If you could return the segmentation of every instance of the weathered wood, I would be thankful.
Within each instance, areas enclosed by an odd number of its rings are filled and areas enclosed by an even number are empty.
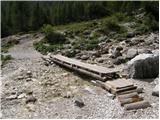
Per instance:
[[[137,89],[137,86],[130,86],[132,87],[128,87],[120,89],[115,89],[111,88],[111,93],[114,94],[118,94],[122,92],[133,90]]]
[[[119,100],[129,98],[136,96],[138,96],[138,93],[136,92],[131,93],[127,94],[119,95],[117,97]]]
[[[140,101],[144,100],[142,99],[144,98],[137,96],[133,96],[135,97],[122,99],[120,101],[121,106],[125,106],[123,105],[133,103]]]
[[[93,65],[86,63],[81,62],[77,60],[65,57],[61,55],[53,55],[55,56],[51,56],[51,60],[55,61],[54,62],[67,67],[83,73],[93,77],[97,79],[99,79],[103,81],[109,80],[112,79],[119,77],[119,75],[117,73],[118,71],[114,69],[102,67],[102,66]]]
[[[150,102],[144,101],[138,101],[140,102],[136,102],[129,104],[125,104],[124,106],[125,110],[130,110],[139,109],[143,109],[149,107],[150,107],[152,106],[148,103]]]
[[[130,93],[135,92],[139,93],[137,94],[143,93],[143,88],[136,88],[138,89],[129,90],[121,92],[116,93],[116,95],[121,95]]]
[[[118,80],[108,81],[105,83],[108,84],[114,88],[115,89],[120,89],[133,86],[133,83],[131,81],[124,79],[116,79]]]

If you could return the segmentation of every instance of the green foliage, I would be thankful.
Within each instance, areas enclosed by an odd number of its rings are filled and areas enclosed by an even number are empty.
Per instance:
[[[89,40],[83,39],[79,39],[81,40],[77,40],[73,45],[74,50],[75,49],[84,50],[92,50],[97,48],[98,46],[98,44],[100,41],[96,39]]]
[[[63,49],[63,45],[61,44],[57,44],[51,45],[53,44],[48,44],[46,39],[41,40],[43,41],[37,42],[36,42],[33,44],[35,49],[43,54],[47,54],[47,52],[56,52],[54,51],[59,50]]]
[[[65,56],[70,57],[76,57],[74,56],[78,53],[74,50],[76,49],[72,49],[72,50],[65,51]]]
[[[59,43],[57,44],[64,43],[66,41],[65,36],[60,33],[56,32],[55,31],[51,25],[46,25],[44,26],[43,26],[42,30],[45,34],[46,39],[48,43],[52,44],[56,44]]]
[[[125,19],[126,15],[125,17],[121,14],[119,13],[124,13],[128,15],[132,15],[140,8],[145,8],[144,10],[154,15],[156,19],[156,21],[158,21],[158,17],[159,11],[158,1],[151,1],[153,2],[145,1],[93,1],[71,1],[73,2],[67,1],[35,1],[34,2],[28,1],[2,1],[1,8],[2,8],[1,12],[2,26],[2,37],[12,34],[14,34],[23,31],[23,32],[27,32],[33,30],[37,30],[43,26],[43,24],[60,25],[69,24],[67,23],[75,22],[79,22],[81,21],[95,19],[111,15],[116,13],[119,12],[116,16],[119,20],[118,21]]]
[[[115,19],[113,18],[115,17],[111,17],[107,18],[104,22],[104,25],[102,29],[102,30],[105,34],[109,34],[111,32],[118,32],[119,33],[124,31],[124,29],[119,25],[117,20]]]
[[[10,56],[12,55],[2,55],[1,53],[1,63],[2,61],[1,66],[2,66],[6,64],[6,62],[7,64],[9,60],[14,59]]]
[[[144,18],[142,21],[138,21],[137,25],[136,26],[136,32],[140,33],[141,34],[145,33],[146,32],[150,32],[159,30],[159,23],[155,20],[154,16],[153,16],[150,14],[149,14],[145,17]]]

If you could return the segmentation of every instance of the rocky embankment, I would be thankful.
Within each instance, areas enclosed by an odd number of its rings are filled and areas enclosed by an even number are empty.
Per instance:
[[[118,103],[117,99],[113,99],[112,95],[106,91],[88,82],[93,79],[81,75],[58,66],[52,62],[46,62],[41,59],[42,55],[33,48],[33,42],[43,39],[43,35],[38,34],[34,36],[30,34],[18,36],[14,36],[6,38],[4,39],[11,40],[12,37],[21,41],[20,43],[9,49],[8,55],[9,53],[14,59],[2,67],[2,75],[1,79],[2,85],[1,104],[2,114],[2,118],[80,118],[129,118],[158,118],[159,116],[159,93],[158,84],[159,86],[159,70],[158,66],[159,62],[159,32],[140,35],[134,35],[129,32],[128,38],[117,41],[103,36],[98,39],[104,39],[103,42],[99,43],[99,49],[90,51],[83,50],[76,54],[75,58],[85,62],[111,68],[116,68],[120,71],[120,75],[129,79],[138,86],[144,88],[144,93],[141,94],[145,99],[149,101],[152,107],[141,109],[134,111],[125,111]],[[62,54],[69,49],[64,49],[66,50],[60,51]]]

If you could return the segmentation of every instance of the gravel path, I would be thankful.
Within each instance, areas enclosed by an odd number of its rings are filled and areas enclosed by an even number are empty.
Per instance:
[[[26,38],[17,45],[10,49],[9,52],[14,58],[10,63],[6,64],[2,70],[2,96],[1,100],[2,118],[66,118],[70,119],[75,118],[88,118],[92,119],[99,118],[117,118],[122,119],[131,118],[138,119],[151,118],[158,119],[159,115],[159,98],[151,95],[152,89],[154,86],[154,84],[137,80],[131,80],[140,87],[144,87],[144,93],[140,94],[151,103],[152,107],[145,109],[134,111],[125,111],[120,105],[116,99],[112,99],[105,90],[98,87],[94,86],[88,81],[90,78],[83,76],[83,77],[71,71],[61,68],[54,64],[49,66],[45,66],[41,58],[42,55],[33,49],[33,42],[42,39],[43,36],[36,38],[30,36]],[[18,98],[12,99],[5,99],[14,94],[27,94],[30,93],[35,97],[37,101],[33,103],[26,104],[27,97]],[[75,106],[74,102],[79,96],[84,102],[85,106],[81,108]],[[29,82],[25,77],[28,70],[32,72],[32,77]],[[65,96],[66,92],[71,92],[71,95],[68,97]],[[16,78],[19,76],[25,76],[21,79]]]

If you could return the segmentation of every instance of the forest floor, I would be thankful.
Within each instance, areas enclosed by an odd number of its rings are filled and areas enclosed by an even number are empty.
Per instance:
[[[41,35],[36,38],[32,35],[28,34],[26,38],[22,39],[19,44],[9,49],[8,55],[9,54],[14,58],[10,62],[2,67],[2,75],[1,80],[2,84],[1,101],[2,118],[66,118],[70,119],[75,118],[75,119],[88,118],[92,119],[99,118],[119,118],[123,119],[132,118],[136,119],[153,118],[155,119],[159,117],[159,97],[151,96],[154,85],[148,82],[130,79],[137,85],[144,88],[144,93],[141,94],[145,99],[149,101],[152,106],[145,109],[141,109],[134,111],[125,111],[119,104],[117,99],[112,99],[110,95],[107,91],[93,85],[89,82],[90,78],[83,76],[68,70],[62,68],[54,64],[46,66],[41,58],[43,56],[33,48],[33,42],[42,39],[44,35]],[[74,100],[81,98],[85,105],[81,108],[75,105]],[[31,77],[26,76],[31,73]]]

